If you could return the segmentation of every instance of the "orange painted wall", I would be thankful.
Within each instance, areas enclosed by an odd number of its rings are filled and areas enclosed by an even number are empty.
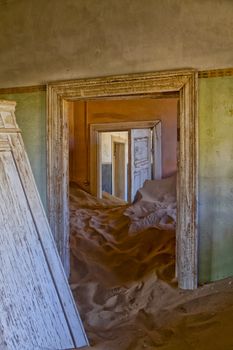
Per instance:
[[[166,177],[176,171],[176,167],[177,161],[176,157],[177,139],[177,105],[178,101],[176,98],[160,99],[147,98],[147,99],[118,100],[86,101],[69,102],[73,104],[73,113],[70,113],[70,134],[72,138],[72,142],[70,142],[70,180],[78,182],[84,189],[89,190],[90,171],[89,160],[89,125],[95,123],[107,123],[133,121],[154,120],[161,120],[162,124],[162,155],[163,177]]]

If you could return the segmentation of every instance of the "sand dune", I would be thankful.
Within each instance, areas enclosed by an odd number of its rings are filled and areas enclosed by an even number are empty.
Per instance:
[[[183,291],[178,289],[174,278],[175,264],[175,229],[162,230],[157,227],[149,227],[144,230],[128,231],[132,223],[130,216],[124,215],[125,211],[132,209],[124,203],[107,198],[99,200],[73,186],[71,190],[71,263],[72,267],[71,286],[93,350],[131,350],[154,349],[159,348],[165,350],[177,349],[182,350],[203,349],[226,350],[233,349],[233,335],[231,329],[231,325],[233,321],[233,282],[231,278],[201,287],[195,291]]]

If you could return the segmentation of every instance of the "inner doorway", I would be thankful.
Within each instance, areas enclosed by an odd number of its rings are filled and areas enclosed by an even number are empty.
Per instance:
[[[60,255],[67,273],[69,272],[68,256],[69,222],[67,209],[68,177],[67,157],[68,153],[67,123],[68,119],[66,101],[71,100],[89,98],[110,98],[122,96],[127,98],[137,96],[142,98],[156,96],[178,94],[180,101],[180,118],[179,123],[180,137],[178,187],[177,258],[179,287],[191,290],[197,286],[197,258],[198,254],[197,245],[197,159],[198,151],[197,124],[197,87],[198,79],[196,70],[181,70],[177,71],[146,73],[120,76],[52,83],[48,85],[48,214],[49,220]]]
[[[102,194],[106,192],[128,202],[133,202],[138,189],[141,188],[146,180],[158,179],[162,179],[162,152],[161,129],[161,121],[147,121],[143,122],[135,122],[102,124],[91,124],[91,144],[97,144],[97,154],[92,154],[92,166],[91,170],[98,180],[96,184],[98,188],[94,189],[97,196],[102,198]],[[109,126],[113,130],[109,131]]]
[[[130,244],[131,234],[137,236],[140,243],[140,236],[147,235],[148,230],[155,231],[155,236],[160,234],[169,238],[169,242],[164,243],[166,251],[170,247],[166,254],[170,256],[172,264],[169,268],[169,275],[175,280],[176,193],[177,151],[177,126],[178,98],[150,99],[142,99],[118,100],[79,101],[69,102],[73,107],[69,114],[71,140],[70,145],[70,179],[72,183],[70,190],[72,200],[70,208],[72,242],[77,242],[70,248],[78,254],[78,240],[86,241],[86,234],[93,232],[92,244],[104,250],[99,244],[98,231],[101,226],[101,232],[107,239],[108,245],[114,238],[113,234],[115,224],[124,227],[115,235],[120,238],[124,232],[124,238],[119,243],[122,249],[122,253],[113,243],[112,248],[116,255],[117,264],[125,260],[124,247],[125,243],[131,250],[135,246]],[[157,238],[153,241],[150,237],[146,243],[151,246],[154,257],[153,264],[163,270],[163,261],[155,263],[160,253],[156,246]],[[93,209],[102,205],[106,205],[102,213],[92,212],[92,222],[84,220]],[[72,253],[72,271],[76,270],[82,262],[75,263],[75,259]],[[79,224],[83,219],[85,227],[85,233]],[[126,226],[120,223],[125,223],[125,218],[129,218]],[[88,257],[90,250],[82,252]],[[130,262],[132,258],[128,252],[127,257]],[[122,207],[123,203],[127,202],[127,207]],[[145,115],[150,120],[143,120]],[[116,115],[121,110],[121,116]],[[113,212],[111,206],[116,206]],[[108,228],[113,224],[113,229]],[[114,224],[112,222],[114,212]],[[116,120],[121,118],[121,122]]]
[[[130,249],[138,245],[130,243],[131,235],[137,237],[147,235],[148,231],[157,233],[152,237],[148,238],[147,243],[151,250],[151,256],[155,256],[151,266],[156,266],[163,269],[163,261],[156,263],[158,257],[161,253],[156,245],[160,241],[157,236],[170,237],[164,244],[166,253],[169,257],[169,278],[175,279],[176,199],[177,145],[177,105],[180,100],[176,97],[159,99],[112,99],[90,100],[69,102],[70,106],[69,120],[71,140],[70,145],[70,180],[80,188],[70,187],[70,193],[73,201],[70,205],[72,242],[77,242],[72,247],[72,251],[77,248],[76,256],[78,256],[78,240],[85,242],[91,234],[94,247],[102,250],[101,255],[105,254],[104,248],[110,245],[115,253],[117,264],[121,265],[125,258],[132,261],[129,250],[125,255],[125,244]],[[116,176],[120,177],[118,184],[124,187],[120,189],[124,194],[117,195],[114,181]],[[75,265],[72,259],[72,266],[82,266],[80,259]],[[79,253],[82,255],[88,257],[90,250]],[[103,236],[107,245],[103,245],[99,233]],[[122,201],[128,202],[127,207],[122,207]],[[121,229],[117,232],[115,227],[119,225]],[[169,229],[168,235],[161,232]],[[114,197],[118,197],[121,201],[116,202]],[[120,245],[121,249],[116,248],[115,243]],[[115,162],[116,151],[119,159]],[[117,173],[114,168],[119,164]],[[90,193],[90,196],[80,190]],[[103,206],[103,212],[99,212]],[[143,197],[141,202],[139,196]],[[99,208],[96,212],[94,208]]]

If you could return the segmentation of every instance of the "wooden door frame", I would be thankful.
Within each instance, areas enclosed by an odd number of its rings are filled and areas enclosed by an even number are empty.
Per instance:
[[[137,98],[160,94],[166,94],[179,93],[180,103],[180,141],[178,175],[178,188],[177,193],[178,197],[176,238],[177,252],[178,282],[180,288],[192,289],[197,287],[198,257],[198,237],[197,226],[198,210],[197,206],[198,186],[198,131],[197,108],[197,95],[198,75],[196,70],[183,70],[147,73],[126,75],[58,82],[48,84],[47,91],[47,152],[48,156],[47,161],[47,194],[48,216],[51,227],[65,270],[69,273],[69,220],[68,187],[69,174],[68,165],[68,141],[69,137],[68,128],[68,118],[65,112],[65,100],[83,100],[101,98],[122,98],[133,97]]]
[[[100,142],[99,137],[99,133],[103,132],[128,131],[132,129],[150,128],[157,127],[159,136],[161,132],[161,120],[149,121],[144,121],[123,122],[105,123],[96,123],[90,124],[90,139],[89,137],[90,143],[90,190],[93,195],[100,197],[99,187],[101,171],[98,168],[98,164],[100,164],[100,147],[99,149]],[[158,172],[161,173],[161,166],[162,168],[160,153],[159,156],[160,162]],[[131,185],[129,180],[128,186]]]

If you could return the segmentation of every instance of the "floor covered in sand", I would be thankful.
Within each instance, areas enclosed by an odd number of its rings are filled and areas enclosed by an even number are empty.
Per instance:
[[[144,225],[140,231],[137,221],[135,227],[135,208],[113,198],[97,199],[73,185],[70,192],[71,248],[71,287],[92,348],[96,350],[131,350],[154,349],[159,348],[165,350],[188,350],[197,349],[228,350],[233,349],[233,335],[232,331],[233,317],[233,277],[201,287],[194,291],[183,291],[178,289],[175,278],[175,234],[172,211],[164,213],[161,207],[159,218],[153,218],[155,225],[151,228],[144,216]]]

